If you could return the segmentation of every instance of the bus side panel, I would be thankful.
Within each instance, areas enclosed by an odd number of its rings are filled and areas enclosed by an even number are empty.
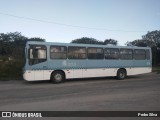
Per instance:
[[[37,80],[44,80],[44,70],[34,70],[34,79]]]
[[[132,72],[127,75],[134,75],[148,73],[152,71],[152,67],[150,66],[152,66],[152,62],[149,60],[132,60],[134,61],[133,64],[134,68],[133,66],[133,72]]]
[[[64,69],[66,79],[74,78],[74,70],[72,69],[66,69],[65,71]]]
[[[50,80],[51,74],[53,70],[43,70],[44,78],[44,80]]]
[[[73,73],[72,79],[73,78],[83,78],[83,69],[86,69],[87,68],[86,64],[86,60],[81,59],[83,60],[71,59],[69,60],[67,60],[67,67],[71,69]]]
[[[67,79],[72,78],[81,78],[83,77],[83,73],[82,69],[85,69],[86,67],[86,60],[70,60],[66,59],[68,60],[49,60],[48,65],[49,66],[48,69],[53,71],[56,70],[60,70],[64,71]]]
[[[23,74],[24,81],[25,80],[30,81],[34,81],[34,71],[30,70],[26,70]]]
[[[127,68],[127,75],[136,75],[140,74],[149,73],[152,71],[151,67],[138,67],[140,68],[136,67],[138,68]]]
[[[117,72],[117,69],[113,68],[108,68],[110,69],[106,68],[99,68],[95,69],[91,69],[83,70],[84,74],[83,75],[84,78],[95,77],[99,77],[112,76],[116,76]]]

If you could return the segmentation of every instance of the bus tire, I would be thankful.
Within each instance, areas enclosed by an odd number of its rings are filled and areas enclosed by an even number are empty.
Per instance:
[[[126,78],[127,74],[126,75],[126,70],[124,69],[119,69],[117,72],[117,78],[118,80],[122,80]]]
[[[50,79],[52,83],[62,83],[64,81],[65,77],[63,72],[61,71],[56,71],[51,74],[51,79]]]

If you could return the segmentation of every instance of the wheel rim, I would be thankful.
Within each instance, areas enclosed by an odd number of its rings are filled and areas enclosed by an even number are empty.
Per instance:
[[[120,75],[119,73],[120,78],[124,78],[125,77],[125,73],[124,72],[120,72]]]
[[[54,77],[55,80],[57,81],[61,81],[62,79],[62,75],[60,74],[56,74]]]

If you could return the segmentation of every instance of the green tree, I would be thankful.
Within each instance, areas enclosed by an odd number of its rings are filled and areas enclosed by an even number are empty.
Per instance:
[[[27,41],[34,41],[45,42],[45,39],[37,37],[35,37],[27,39]]]
[[[97,44],[102,45],[103,43],[103,41],[99,41],[93,38],[83,37],[82,38],[76,39],[71,41],[71,43],[75,43],[84,44]]]
[[[4,55],[11,56],[15,58],[24,57],[24,48],[27,41],[38,41],[45,42],[45,39],[40,38],[38,37],[28,38],[24,36],[19,32],[9,32],[11,33],[3,34],[5,33],[0,33],[0,55]]]
[[[9,32],[11,33],[3,34],[5,33],[0,33],[0,49],[1,47],[0,52],[0,54],[3,55],[9,55],[7,56],[14,55],[19,55],[21,54],[17,53],[18,52],[22,53],[20,52],[22,51],[18,49],[21,49],[22,45],[23,47],[26,41],[28,39],[20,34],[22,33],[16,32]],[[18,51],[16,53],[15,52],[15,51]]]
[[[160,47],[160,30],[156,30],[154,31],[149,32],[145,35],[143,35],[141,39],[136,40],[129,42],[126,43],[127,46],[133,45],[134,46],[138,46],[147,47],[145,46],[152,47]]]
[[[127,42],[126,45],[129,46],[136,46],[143,47],[147,47],[147,41],[146,40],[138,39],[136,40],[135,40],[131,42]]]
[[[147,42],[147,46],[154,47],[160,47],[160,30],[156,30],[154,31],[148,32],[146,35],[142,36],[142,40],[146,41]]]
[[[117,45],[118,43],[118,41],[113,39],[107,39],[105,40],[104,41],[104,45],[112,44],[113,45]]]

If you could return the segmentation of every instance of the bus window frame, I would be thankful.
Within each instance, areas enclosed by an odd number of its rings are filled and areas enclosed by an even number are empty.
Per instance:
[[[68,47],[66,46],[55,45],[51,45],[50,48],[50,52],[49,50],[50,55],[50,59],[53,60],[63,60],[68,59]],[[63,47],[67,50],[64,52],[56,52],[59,53],[65,53],[66,55],[66,57],[64,58],[51,58],[51,47]],[[56,53],[55,51],[54,53]]]
[[[87,50],[87,59],[90,60],[104,60],[105,59],[104,54],[104,48],[102,47],[88,47]],[[89,58],[88,55],[89,57],[89,52],[88,52],[90,48],[102,49],[103,54],[102,52],[103,56],[103,58],[99,59],[96,58],[98,57],[94,58]]]
[[[28,63],[30,66],[34,65],[45,62],[46,60],[47,62],[47,46],[43,45],[29,45],[28,54]],[[41,59],[37,58],[34,59],[34,58],[31,59],[30,56],[30,52],[31,48],[32,50],[36,48],[37,47],[42,47],[46,48],[41,50],[45,50],[45,59]],[[39,61],[34,64],[30,64],[30,60],[44,60],[45,61],[40,61],[39,63]]]
[[[133,56],[134,52],[133,54],[133,49],[125,48],[120,48],[119,51],[119,56],[120,54],[119,59],[122,60],[133,60]],[[129,54],[121,54],[121,49],[122,50],[131,50],[132,52],[132,58],[130,59],[126,59],[122,58],[122,56],[120,55],[131,55]]]
[[[83,60],[87,59],[87,51],[86,47],[80,46],[68,46],[67,57],[69,60]],[[77,53],[80,54],[85,54],[85,58],[69,58],[69,50],[71,47],[76,48],[84,48],[85,49],[85,53]],[[75,52],[74,54],[76,54]]]

